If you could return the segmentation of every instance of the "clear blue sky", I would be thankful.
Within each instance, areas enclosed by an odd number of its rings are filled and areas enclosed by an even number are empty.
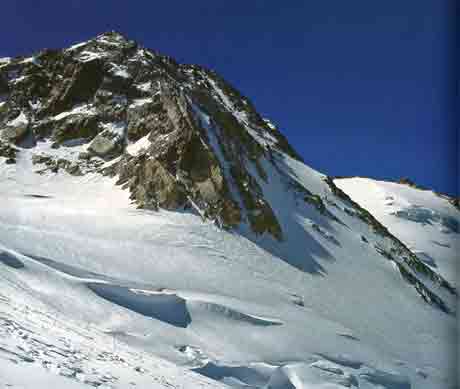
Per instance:
[[[275,121],[309,165],[329,175],[358,175],[386,179],[408,176],[420,184],[450,194],[456,193],[457,139],[454,123],[455,104],[454,47],[454,2],[449,0],[387,0],[383,1],[353,0],[289,1],[233,0],[167,1],[67,0],[63,1],[5,0],[2,4],[0,57],[26,54],[44,47],[56,48],[87,39],[107,30],[117,30],[146,46],[172,56],[181,62],[201,64],[216,70],[253,101],[260,112]]]

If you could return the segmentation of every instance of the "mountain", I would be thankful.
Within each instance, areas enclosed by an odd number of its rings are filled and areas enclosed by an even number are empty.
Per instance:
[[[445,251],[445,234],[428,239],[434,228],[448,228],[451,239],[458,233],[459,212],[447,200],[397,192],[393,213],[405,223],[398,226],[381,215],[380,197],[352,182],[332,179],[308,167],[275,125],[258,114],[251,102],[213,71],[194,65],[179,64],[169,57],[143,47],[114,31],[63,50],[43,50],[30,57],[0,59],[0,179],[1,185],[0,244],[0,383],[19,387],[89,387],[167,387],[338,388],[455,388],[456,292],[449,251]]]

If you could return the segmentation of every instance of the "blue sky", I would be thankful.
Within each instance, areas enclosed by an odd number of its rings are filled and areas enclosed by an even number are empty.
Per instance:
[[[293,1],[283,2],[254,0],[248,1],[119,1],[115,0],[17,1],[8,0],[2,3],[2,12],[0,56],[12,56],[29,53],[45,47],[56,48],[87,39],[107,30],[117,30],[146,46],[172,56],[181,62],[201,64],[217,71],[254,102],[259,112],[275,121],[309,165],[329,175],[358,175],[386,179],[396,179],[406,175],[421,185],[450,194],[456,193],[457,162],[457,137],[454,125],[455,101],[453,0],[388,0],[384,1],[352,0]]]

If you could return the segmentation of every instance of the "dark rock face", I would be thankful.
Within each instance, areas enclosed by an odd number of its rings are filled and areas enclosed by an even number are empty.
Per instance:
[[[16,162],[16,153],[17,151],[15,147],[4,141],[3,142],[0,138],[0,157],[6,158],[5,159],[8,164],[12,164]]]
[[[76,115],[72,115],[62,120],[52,123],[46,123],[45,126],[52,126],[54,130],[51,138],[56,142],[61,143],[69,140],[85,138],[90,140],[96,136],[101,130],[100,121],[96,116]]]
[[[78,63],[70,63],[64,70],[64,74],[68,74],[69,78],[63,83],[58,83],[51,92],[52,97],[46,110],[51,113],[56,112],[61,112],[70,109],[77,104],[86,102],[92,98],[102,82],[104,76],[103,65],[102,61],[96,59],[88,62]]]
[[[64,170],[71,174],[82,174],[91,163],[93,156],[107,160],[121,158],[100,172],[118,177],[118,184],[130,190],[132,198],[140,208],[195,209],[205,218],[213,219],[224,228],[235,228],[241,223],[248,223],[256,234],[268,233],[280,241],[283,237],[281,227],[258,182],[268,179],[261,162],[266,153],[266,149],[249,134],[248,128],[262,136],[270,132],[273,139],[280,139],[280,149],[287,150],[281,134],[268,127],[249,101],[215,73],[195,65],[180,65],[170,58],[140,47],[117,33],[110,32],[64,50],[44,50],[29,58],[17,58],[0,65],[0,94],[6,96],[0,107],[0,130],[6,142],[18,142],[27,133],[31,133],[37,141],[51,141],[56,148],[74,142],[86,143],[87,147],[77,162],[58,160],[49,156],[37,156],[33,163],[42,168],[39,172]],[[17,126],[10,125],[20,114],[28,119]],[[208,115],[211,120],[205,125],[199,115]],[[141,142],[145,146],[139,149],[135,142]],[[15,154],[7,150],[3,154]]]
[[[29,124],[28,120],[23,120],[25,121],[17,122],[13,121],[6,124],[2,131],[2,137],[8,141],[13,143],[17,143],[26,136],[29,130]]]

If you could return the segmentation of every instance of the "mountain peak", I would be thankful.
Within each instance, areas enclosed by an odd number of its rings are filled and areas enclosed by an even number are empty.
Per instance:
[[[112,42],[126,42],[131,41],[125,35],[119,32],[114,30],[110,30],[102,33],[96,36],[93,40],[104,40]]]
[[[34,66],[25,61],[11,63],[1,68],[6,92],[20,97],[5,101],[0,121],[9,129],[2,134],[14,143],[19,143],[29,136],[34,142],[50,140],[54,148],[65,147],[71,142],[81,141],[87,145],[88,159],[82,159],[73,170],[83,173],[91,170],[90,161],[120,159],[104,172],[119,176],[118,183],[130,189],[133,201],[143,208],[189,208],[224,227],[231,228],[247,223],[256,234],[268,233],[279,240],[283,239],[282,229],[258,182],[267,178],[261,161],[277,152],[284,152],[299,157],[280,132],[274,132],[260,116],[250,102],[218,75],[197,66],[179,65],[172,58],[160,56],[141,48],[116,31],[108,31],[89,41],[76,44],[60,52],[45,52],[33,58]],[[20,124],[13,126],[18,117],[25,118]]]
[[[286,216],[284,201],[297,211],[320,213],[316,217],[329,219],[329,224],[341,220],[329,209],[326,192],[341,197],[368,226],[393,242],[396,252],[403,253],[407,263],[399,269],[404,272],[407,266],[448,287],[440,277],[424,265],[405,247],[392,238],[386,229],[347,199],[331,180],[316,172],[311,173],[315,180],[314,189],[301,185],[299,177],[291,174],[292,166],[302,163],[302,159],[278,129],[270,122],[260,116],[251,102],[216,73],[195,65],[180,65],[172,59],[144,49],[117,32],[110,31],[61,51],[45,51],[34,57],[14,60],[0,64],[0,153],[14,164],[18,144],[39,145],[42,151],[33,155],[32,162],[40,174],[55,174],[62,170],[71,175],[100,174],[115,177],[117,185],[129,191],[131,200],[138,208],[156,210],[163,209],[193,213],[225,229],[239,231],[254,240],[265,239],[280,244],[296,234],[302,240],[303,230],[289,222],[291,213]],[[442,300],[416,280],[403,273],[428,301],[446,309]],[[322,235],[325,240],[331,237],[314,222]],[[50,146],[43,152],[43,144]]]
[[[108,30],[97,35],[96,38],[101,37],[105,37],[117,39],[122,39],[127,40],[127,39],[124,34],[121,33],[115,30]]]

